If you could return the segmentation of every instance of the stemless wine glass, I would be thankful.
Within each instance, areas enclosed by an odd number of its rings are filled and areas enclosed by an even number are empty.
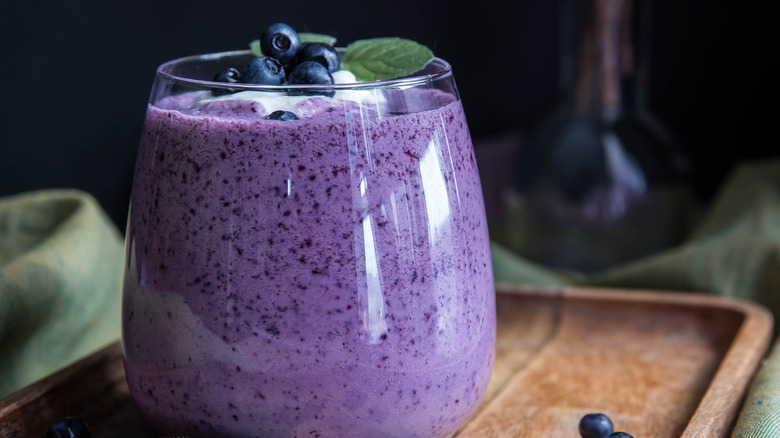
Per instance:
[[[138,154],[127,229],[123,313],[123,344],[126,375],[131,393],[146,418],[162,435],[201,437],[442,437],[456,430],[476,408],[488,385],[495,353],[495,299],[485,210],[470,136],[449,63],[435,58],[419,74],[395,80],[337,85],[264,86],[210,82],[209,77],[229,66],[242,67],[253,55],[245,51],[187,57],[163,64],[156,73]],[[298,120],[266,119],[274,111],[291,111]]]

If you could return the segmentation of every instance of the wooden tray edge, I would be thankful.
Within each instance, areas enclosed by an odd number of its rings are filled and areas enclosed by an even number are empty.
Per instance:
[[[718,436],[725,436],[729,435],[750,385],[769,349],[772,340],[774,319],[770,311],[761,305],[744,301],[731,300],[731,308],[742,310],[745,317],[742,325],[735,336],[714,377],[710,386],[704,395],[687,428],[683,437]]]
[[[606,287],[602,288],[596,287],[571,286],[559,287],[534,286],[505,283],[496,283],[496,292],[500,294],[521,294],[525,296],[536,296],[550,298],[564,298],[591,299],[603,301],[638,302],[658,302],[686,306],[705,307],[732,310],[744,315],[748,318],[768,323],[771,329],[774,323],[772,314],[766,307],[758,303],[739,298],[715,295],[697,292],[669,291]]]

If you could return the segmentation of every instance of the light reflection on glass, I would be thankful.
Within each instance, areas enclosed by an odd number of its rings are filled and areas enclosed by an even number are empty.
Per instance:
[[[400,224],[398,218],[398,210],[396,198],[396,193],[392,192],[390,196],[390,206],[391,204],[393,222],[396,233],[396,248],[400,249],[403,248],[402,244],[401,231]]]
[[[453,160],[453,156],[452,151],[450,144],[449,139],[446,133],[445,123],[443,117],[444,116],[440,116],[441,123],[440,128],[442,131],[443,144],[446,146],[446,150],[449,158],[450,168],[450,174],[454,184],[455,196],[459,209],[461,206],[460,193],[457,178],[457,174]],[[441,152],[444,152],[443,148]]]
[[[429,228],[430,244],[434,245],[442,234],[446,231],[450,216],[450,211],[449,198],[443,173],[440,164],[437,152],[437,139],[435,136],[430,142],[419,164]]]
[[[381,282],[379,260],[376,247],[373,228],[373,222],[368,205],[368,201],[365,197],[367,186],[367,179],[361,172],[359,187],[364,214],[362,218],[359,232],[363,239],[363,270],[358,264],[358,282],[361,311],[361,318],[370,343],[378,343],[382,335],[387,333],[386,313]],[[365,284],[362,284],[361,278],[365,272]]]
[[[647,185],[644,173],[635,160],[625,150],[619,138],[613,133],[607,133],[603,139],[603,146],[607,162],[608,169],[612,182],[610,189],[611,195],[597,205],[598,210],[594,214],[615,220],[623,216],[628,210],[632,198],[642,195],[646,191]]]
[[[366,329],[369,335],[370,342],[377,343],[381,336],[387,332],[386,316],[383,295],[381,287],[379,265],[379,261],[377,257],[373,233],[371,216],[369,215],[362,219],[363,229],[365,262],[366,272],[366,303],[363,304],[365,314],[364,321]]]
[[[410,196],[407,194],[412,193],[410,181],[404,181],[403,192],[401,198],[406,208],[406,223],[409,235],[410,243],[409,250],[409,254],[411,254],[413,266],[417,264],[416,256],[414,248],[417,237],[415,234],[415,230],[414,225],[418,224],[415,212],[417,210],[412,206],[410,206],[411,202]]]
[[[604,138],[604,147],[610,174],[615,185],[629,192],[634,192],[641,193],[645,191],[647,184],[644,174],[637,162],[626,151],[619,138],[613,133],[607,133]]]

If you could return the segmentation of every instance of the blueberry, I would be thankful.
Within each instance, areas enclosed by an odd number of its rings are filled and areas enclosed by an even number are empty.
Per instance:
[[[314,61],[304,61],[296,66],[287,78],[287,84],[316,84],[329,85],[334,84],[334,80],[332,76],[328,71],[326,67],[319,63]],[[330,92],[309,90],[307,91],[301,91],[300,94],[321,94],[331,96],[336,92]],[[293,94],[299,94],[295,92],[290,92]]]
[[[619,432],[615,432],[609,435],[608,438],[633,438],[633,436],[629,434],[624,432],[618,431]]]
[[[267,116],[265,118],[269,120],[276,120],[285,121],[300,120],[294,113],[287,111],[278,110],[271,113]]]
[[[231,67],[223,70],[218,73],[215,76],[213,80],[214,82],[237,83],[241,83],[241,73],[235,68]],[[217,96],[233,93],[237,91],[237,90],[230,88],[212,88],[211,91],[212,95]]]
[[[53,422],[47,431],[46,438],[91,438],[91,434],[87,425],[82,421],[76,418],[70,417],[64,417]]]
[[[276,85],[282,84],[285,79],[285,70],[277,59],[267,56],[253,58],[245,67],[242,76],[245,83],[257,84]]]
[[[613,431],[613,424],[610,419],[606,415],[599,413],[586,414],[580,421],[579,426],[579,432],[582,438],[608,438]]]
[[[332,76],[325,66],[315,61],[305,61],[295,66],[288,78],[288,84],[324,84],[329,85],[335,83]]]
[[[300,39],[296,31],[292,29],[289,25],[282,23],[275,23],[265,29],[260,38],[261,50],[263,54],[275,58],[282,64],[284,64],[294,59],[301,44]]]
[[[236,83],[241,82],[241,76],[239,71],[236,68],[230,67],[225,69],[220,72],[214,77],[213,81],[218,82]]]
[[[332,73],[340,69],[340,59],[334,47],[325,43],[317,42],[312,43],[304,43],[299,50],[296,59],[298,63],[306,61],[316,61],[324,66]]]

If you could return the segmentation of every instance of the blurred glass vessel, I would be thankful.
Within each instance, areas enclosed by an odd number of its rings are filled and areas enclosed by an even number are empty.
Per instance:
[[[485,210],[469,131],[449,64],[437,58],[414,77],[388,81],[339,85],[266,86],[217,83],[207,80],[226,67],[246,64],[252,55],[246,51],[187,57],[160,66],[149,103],[137,161],[127,232],[123,316],[123,343],[126,374],[132,396],[154,427],[166,436],[219,437],[369,436],[443,437],[453,432],[476,408],[487,387],[495,355],[495,299]],[[278,110],[293,111],[300,120],[267,120],[266,115]]]
[[[561,0],[561,87],[565,101],[545,122],[530,144],[521,153],[504,207],[506,216],[495,232],[499,241],[529,259],[544,265],[586,272],[594,272],[656,253],[680,242],[689,226],[693,196],[687,181],[690,170],[688,161],[670,133],[647,108],[651,3],[646,0]]]

